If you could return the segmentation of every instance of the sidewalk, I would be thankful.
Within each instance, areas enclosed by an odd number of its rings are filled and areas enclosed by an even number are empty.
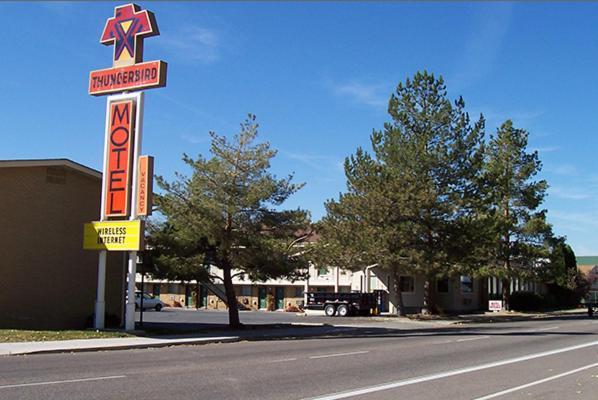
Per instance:
[[[469,323],[486,323],[533,320],[558,317],[559,316],[569,316],[578,314],[583,315],[587,314],[587,309],[583,308],[577,308],[573,309],[568,309],[543,312],[529,312],[507,311],[494,312],[488,311],[484,312],[443,316],[435,315],[424,316],[420,315],[412,315],[404,317],[400,317],[388,313],[384,313],[374,318],[381,321],[391,321],[431,323],[435,323],[445,325]]]
[[[225,343],[264,338],[278,338],[322,335],[356,329],[357,327],[339,327],[323,324],[291,324],[287,327],[278,328],[266,327],[262,329],[253,329],[234,331],[229,334],[225,332],[201,333],[190,335],[172,335],[152,337],[135,337],[67,340],[53,341],[17,342],[0,343],[0,356],[73,352],[132,349],[165,347],[177,345],[195,345],[215,343]]]

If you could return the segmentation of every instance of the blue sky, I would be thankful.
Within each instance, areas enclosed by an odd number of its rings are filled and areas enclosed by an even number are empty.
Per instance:
[[[598,3],[449,3],[363,2],[315,3],[267,2],[193,3],[138,2],[155,13],[162,36],[145,40],[145,60],[163,59],[169,63],[168,87],[146,92],[143,153],[156,156],[156,172],[167,177],[184,170],[180,154],[208,154],[208,133],[233,134],[248,113],[255,113],[261,126],[260,137],[279,151],[272,170],[281,176],[294,171],[297,181],[307,185],[289,200],[286,206],[309,209],[315,221],[324,214],[323,203],[345,189],[342,161],[359,146],[369,147],[369,134],[387,121],[386,102],[398,83],[423,68],[445,78],[450,97],[463,96],[471,116],[486,115],[489,134],[507,117],[530,132],[530,149],[538,150],[543,164],[542,176],[551,185],[544,205],[556,234],[567,236],[577,255],[598,255],[598,172],[595,152],[598,148],[598,84],[594,79],[598,70]],[[3,47],[0,68],[0,159],[65,157],[101,170],[105,99],[87,95],[88,71],[111,67],[112,48],[98,43],[106,19],[112,16],[115,3],[40,2],[26,3],[0,3],[0,23]]]

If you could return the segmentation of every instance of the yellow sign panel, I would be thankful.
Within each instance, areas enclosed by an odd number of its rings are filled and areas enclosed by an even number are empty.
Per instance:
[[[129,251],[138,251],[143,250],[144,234],[144,223],[140,220],[134,220],[132,221],[109,221],[88,223],[84,225],[84,233],[83,248],[87,250]]]

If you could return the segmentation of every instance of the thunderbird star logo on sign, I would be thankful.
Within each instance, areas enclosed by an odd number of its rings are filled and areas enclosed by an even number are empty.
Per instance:
[[[116,7],[114,17],[107,20],[100,42],[105,45],[109,45],[114,44],[114,60],[113,65],[116,67],[132,65],[142,61],[143,43],[143,38],[159,35],[158,28],[153,13],[146,10],[141,11],[140,6],[133,4],[124,5]]]

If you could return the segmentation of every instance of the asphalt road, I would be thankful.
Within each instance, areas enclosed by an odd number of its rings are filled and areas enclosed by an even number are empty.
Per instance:
[[[141,350],[8,357],[0,358],[0,399],[121,399],[125,398],[256,399],[410,399],[593,399],[598,399],[598,320],[572,316],[533,321],[424,328],[420,324],[400,325],[390,322],[374,326],[345,327],[339,334],[315,338],[301,338]]]

